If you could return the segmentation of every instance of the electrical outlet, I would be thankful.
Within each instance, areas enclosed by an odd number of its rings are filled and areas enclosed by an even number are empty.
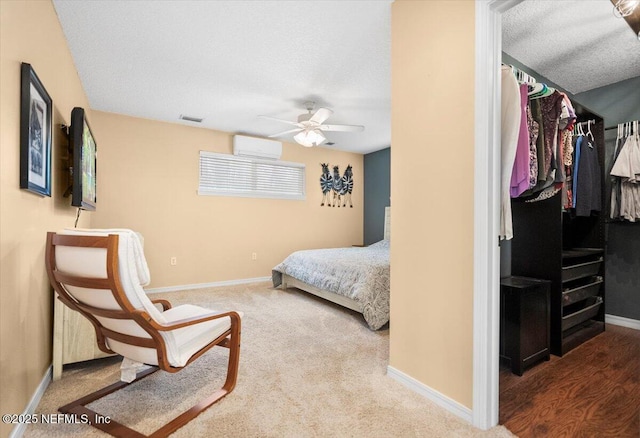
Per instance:
[[[172,266],[176,266],[177,264],[177,257],[174,256],[170,258],[170,265]]]
[[[257,253],[255,252],[253,252],[251,256],[251,258],[253,261],[257,260]]]

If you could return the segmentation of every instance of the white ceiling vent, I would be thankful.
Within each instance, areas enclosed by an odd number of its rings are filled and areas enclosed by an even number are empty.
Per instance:
[[[269,159],[276,160],[280,159],[282,152],[282,142],[260,138],[239,135],[235,135],[233,139],[233,155],[263,159]]]
[[[183,120],[191,122],[200,123],[203,121],[203,118],[199,118],[185,115],[180,115],[180,119]]]

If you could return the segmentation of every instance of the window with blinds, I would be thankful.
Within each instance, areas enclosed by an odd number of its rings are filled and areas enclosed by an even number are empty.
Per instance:
[[[200,165],[198,195],[207,195],[250,197],[302,200],[306,199],[305,186],[305,165],[300,163],[254,159],[232,155],[200,151]]]

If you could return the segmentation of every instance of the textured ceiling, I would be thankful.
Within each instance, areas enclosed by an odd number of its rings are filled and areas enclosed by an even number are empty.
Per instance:
[[[92,109],[178,123],[195,124],[178,120],[181,114],[205,119],[198,126],[230,132],[264,136],[287,130],[289,125],[258,118],[262,115],[294,120],[305,111],[303,103],[310,99],[335,111],[326,123],[365,125],[365,131],[356,133],[328,132],[328,141],[336,142],[334,148],[364,153],[390,146],[390,1],[80,1],[54,0],[54,4]]]
[[[335,111],[326,123],[365,125],[364,133],[329,132],[326,137],[335,144],[332,148],[366,153],[390,146],[390,20],[391,0],[363,1],[168,1],[101,1],[53,0],[80,77],[93,109],[238,133],[265,136],[286,130],[289,125],[258,118],[263,115],[293,120],[304,111],[303,103],[310,99]],[[503,16],[504,51],[574,94],[640,75],[640,44],[624,21],[613,16],[609,0],[554,1],[527,0],[508,11]],[[180,114],[204,118],[202,124],[180,121]]]
[[[527,66],[574,94],[618,82],[630,78],[640,76],[640,42],[624,20],[613,16],[613,4],[608,0],[581,0],[577,1],[565,0],[560,1],[526,0],[503,14],[503,51]]]

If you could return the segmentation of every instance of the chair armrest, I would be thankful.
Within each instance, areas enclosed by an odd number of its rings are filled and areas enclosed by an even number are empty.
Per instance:
[[[155,300],[151,300],[152,304],[161,304],[163,308],[163,311],[165,311],[171,308],[172,307],[169,301],[164,299],[157,299]]]
[[[240,322],[240,317],[238,313],[234,311],[230,311],[226,312],[211,312],[196,317],[186,318],[172,322],[173,323],[167,325],[158,323],[145,312],[139,312],[143,318],[145,318],[153,328],[159,331],[169,331],[197,324],[204,322],[222,318],[225,317],[230,317],[232,325],[236,324]]]

